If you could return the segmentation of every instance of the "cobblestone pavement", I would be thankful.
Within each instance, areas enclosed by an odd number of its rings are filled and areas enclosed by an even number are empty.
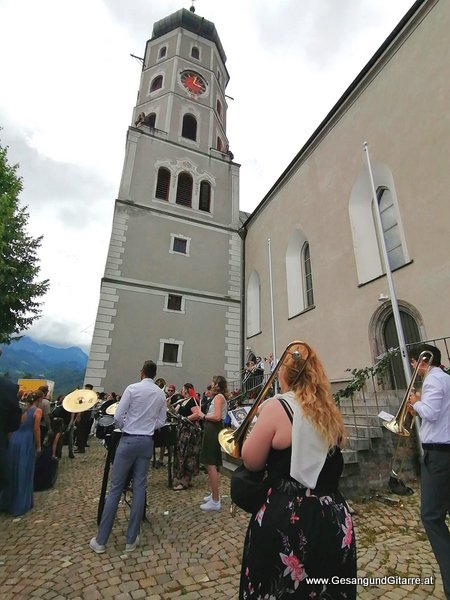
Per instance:
[[[73,460],[64,457],[60,463],[58,480],[54,489],[35,494],[35,508],[19,520],[0,514],[0,596],[2,600],[39,598],[45,600],[94,600],[102,598],[164,600],[181,597],[185,600],[206,598],[236,600],[239,577],[240,558],[248,516],[240,511],[234,518],[229,514],[228,479],[222,475],[223,502],[221,512],[203,514],[199,507],[207,488],[205,475],[201,473],[190,490],[175,492],[167,488],[167,469],[150,470],[148,522],[143,523],[140,546],[132,554],[124,554],[128,506],[122,504],[105,554],[97,555],[90,550],[87,544],[96,531],[96,515],[106,452],[94,438],[85,455],[79,455]],[[402,508],[376,500],[350,503],[354,512],[358,547],[358,564],[360,577],[435,577],[432,585],[415,584],[377,585],[359,586],[358,599],[369,600],[379,598],[397,600],[405,598],[444,598],[438,569],[418,517],[418,491],[414,495],[404,499]]]

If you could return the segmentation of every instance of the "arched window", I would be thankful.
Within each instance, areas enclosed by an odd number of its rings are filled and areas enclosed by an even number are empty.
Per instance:
[[[191,57],[195,59],[199,59],[200,57],[199,47],[193,46],[191,50]]]
[[[314,304],[310,251],[309,244],[303,232],[296,230],[289,236],[286,254],[286,279],[287,283],[288,317],[290,318],[295,316]]]
[[[302,249],[303,281],[304,302],[305,308],[309,307],[314,305],[313,285],[311,268],[310,247],[308,242],[305,242]]]
[[[358,283],[363,284],[383,275],[385,271],[381,248],[371,184],[366,169],[362,169],[352,188],[349,204],[349,210],[354,252],[356,262]],[[396,196],[394,179],[392,173],[388,167],[379,163],[373,163],[372,167],[379,205],[383,231],[387,249],[390,267],[394,269],[408,262],[409,258],[399,207]]]
[[[159,199],[166,200],[166,202],[169,198],[169,194],[171,175],[169,170],[167,168],[161,167],[158,171],[157,183],[156,188],[155,197]]]
[[[155,128],[156,118],[156,113],[151,113],[147,115],[144,120],[144,125],[145,125],[151,128]]]
[[[190,174],[183,172],[179,174],[178,179],[176,197],[176,203],[187,207],[191,207],[192,203],[193,180]]]
[[[155,77],[151,83],[150,90],[150,92],[153,92],[161,88],[162,86],[163,81],[163,77],[164,76],[160,75],[156,77]]]
[[[199,210],[207,212],[210,212],[211,194],[211,187],[210,183],[206,181],[202,181],[200,185],[199,204]]]
[[[197,137],[197,121],[193,115],[189,114],[185,114],[183,118],[182,129],[182,137],[190,139],[195,141]]]
[[[380,214],[382,226],[389,263],[390,269],[392,270],[404,264],[405,260],[401,240],[396,211],[394,204],[392,195],[388,189],[384,187],[377,190],[377,198]],[[382,257],[382,251],[380,247],[380,254]]]
[[[261,332],[260,311],[260,279],[257,272],[253,271],[250,276],[247,287],[247,304],[246,308],[247,322],[247,337],[250,337]]]
[[[166,46],[164,46],[160,48],[158,58],[162,58],[166,56],[167,50]]]
[[[219,99],[217,99],[216,107],[217,113],[220,119],[222,116],[222,106]]]
[[[421,341],[420,331],[415,318],[399,306],[399,312],[404,337],[406,345],[416,343]],[[407,387],[404,372],[402,358],[399,353],[399,355],[392,357],[390,370],[391,380],[391,387],[394,389],[404,389]],[[399,347],[399,342],[394,317],[391,310],[384,324],[383,331],[383,339],[386,350]]]
[[[221,138],[218,135],[216,145],[218,151],[222,151],[222,148],[223,146]]]

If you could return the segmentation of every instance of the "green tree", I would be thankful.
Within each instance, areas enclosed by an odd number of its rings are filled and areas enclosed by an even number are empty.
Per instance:
[[[40,305],[39,298],[45,294],[49,285],[48,280],[36,281],[40,269],[37,253],[42,241],[42,236],[34,238],[27,233],[26,228],[29,217],[26,207],[20,206],[18,197],[22,189],[22,180],[17,174],[18,165],[12,165],[8,164],[7,149],[0,145],[0,343],[9,343],[12,337],[27,329],[40,314]]]

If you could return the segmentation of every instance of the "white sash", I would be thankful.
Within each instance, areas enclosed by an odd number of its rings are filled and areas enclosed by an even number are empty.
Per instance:
[[[315,428],[310,421],[304,414],[299,402],[295,400],[294,392],[290,391],[281,395],[286,401],[292,409],[293,413],[292,440],[290,474],[296,481],[309,488],[316,488],[317,480],[324,464],[328,453],[329,447],[327,442]]]

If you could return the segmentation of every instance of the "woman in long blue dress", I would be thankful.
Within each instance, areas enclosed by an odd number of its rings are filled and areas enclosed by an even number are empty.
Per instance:
[[[27,407],[22,416],[22,420],[19,429],[11,434],[8,444],[7,459],[9,480],[7,488],[4,492],[3,509],[14,516],[21,516],[30,510],[33,506],[33,486],[36,455],[41,452],[41,446],[40,423],[43,411],[38,406],[43,396],[42,392],[35,392],[28,398]]]

